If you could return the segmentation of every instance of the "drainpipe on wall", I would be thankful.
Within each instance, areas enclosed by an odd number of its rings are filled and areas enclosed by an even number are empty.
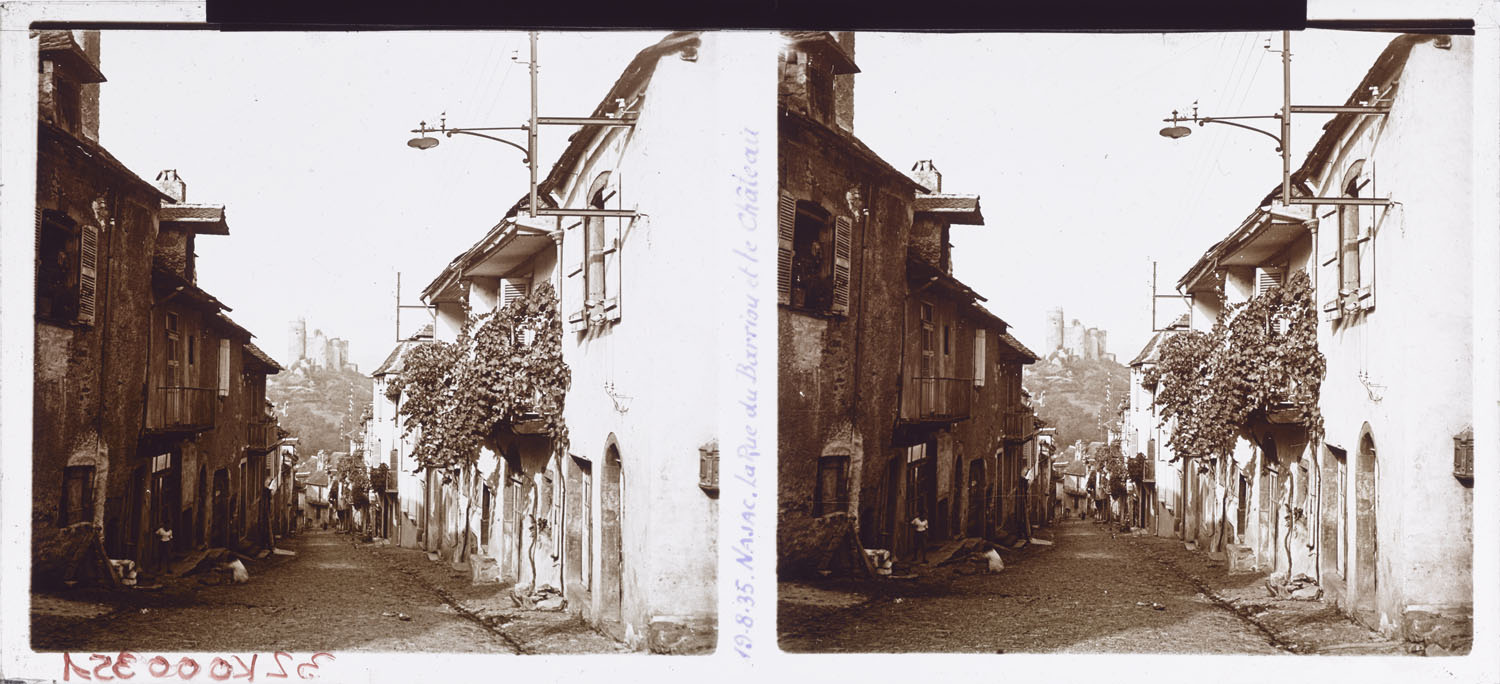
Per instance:
[[[858,295],[860,299],[856,329],[853,389],[850,410],[850,421],[855,433],[859,434],[857,426],[861,379],[863,368],[861,363],[865,317],[867,309],[866,302],[865,277],[868,264],[868,241],[870,217],[870,182],[865,182],[861,212],[862,216],[861,226],[860,275],[858,287]],[[856,506],[853,517],[857,525],[860,523],[858,506]],[[861,445],[861,468],[863,471],[864,459],[863,449]],[[863,476],[859,482],[863,487]]]

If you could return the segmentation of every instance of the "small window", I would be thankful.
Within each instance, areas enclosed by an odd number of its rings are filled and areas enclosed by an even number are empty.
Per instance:
[[[82,124],[82,107],[81,86],[69,79],[62,77],[54,70],[54,105],[58,120],[57,125],[72,134],[77,135],[81,132]]]
[[[811,202],[798,202],[796,208],[791,300],[792,306],[820,311],[830,308],[832,304],[832,257],[830,248],[832,227],[827,212]]]
[[[95,470],[93,466],[75,466],[64,468],[64,484],[60,504],[59,526],[65,526],[92,520],[94,504],[93,482]]]
[[[814,516],[822,516],[846,511],[849,504],[848,479],[849,456],[845,454],[832,454],[820,457],[814,495]]]
[[[36,283],[35,314],[40,319],[60,323],[75,323],[92,325],[95,318],[99,229],[92,225],[79,226],[59,212],[38,211],[36,227]]]
[[[719,452],[716,440],[699,448],[700,456],[700,475],[699,486],[708,493],[717,493],[719,489]]]
[[[848,314],[851,300],[852,248],[852,220],[846,216],[834,216],[814,202],[798,201],[783,192],[779,209],[778,302],[812,312],[844,316]]]

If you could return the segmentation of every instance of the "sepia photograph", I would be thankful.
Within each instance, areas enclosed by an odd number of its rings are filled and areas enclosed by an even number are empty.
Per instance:
[[[728,47],[700,33],[302,32],[36,30],[38,69],[34,400],[31,547],[31,647],[43,651],[340,651],[521,653],[711,653],[716,645],[717,459],[716,349],[681,321],[717,308],[717,290],[683,286],[720,277],[696,245],[711,197],[698,191],[719,139],[714,100],[694,98],[721,78]]]
[[[792,33],[780,63],[778,639],[786,652],[1329,654],[1461,655],[1472,649],[1474,388],[1471,284],[1475,151],[1473,32],[1311,30],[1235,33],[957,35],[953,34]]]

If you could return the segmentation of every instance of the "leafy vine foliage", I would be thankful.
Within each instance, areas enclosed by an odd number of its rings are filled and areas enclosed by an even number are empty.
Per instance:
[[[567,431],[562,412],[572,373],[562,358],[562,329],[557,296],[550,284],[542,283],[528,296],[515,298],[494,312],[472,317],[454,343],[436,341],[416,346],[408,351],[401,374],[388,386],[387,397],[400,401],[399,414],[405,418],[405,435],[416,435],[414,456],[421,467],[446,471],[475,463],[481,446],[500,425],[540,420],[539,432],[550,437],[556,453],[565,453],[568,445]]]
[[[1309,274],[1295,270],[1284,286],[1273,286],[1264,293],[1223,312],[1210,332],[1188,331],[1176,333],[1163,344],[1158,365],[1145,371],[1145,385],[1158,387],[1156,398],[1162,426],[1174,421],[1169,442],[1176,459],[1184,456],[1206,458],[1229,456],[1246,423],[1271,411],[1288,415],[1305,428],[1313,440],[1322,438],[1323,422],[1317,401],[1327,365],[1316,341],[1317,320]]]
[[[355,508],[364,509],[369,503],[368,495],[371,488],[371,482],[368,470],[363,461],[363,454],[359,452],[343,454],[335,466],[341,489],[348,494],[349,499],[348,503]]]

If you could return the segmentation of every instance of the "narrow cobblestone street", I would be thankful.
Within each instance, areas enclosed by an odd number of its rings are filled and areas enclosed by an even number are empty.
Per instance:
[[[81,603],[69,596],[37,598],[33,605],[33,649],[44,651],[257,651],[542,653],[619,651],[622,647],[565,613],[522,612],[511,607],[507,588],[497,584],[470,585],[467,574],[430,560],[419,551],[357,543],[351,536],[330,531],[310,531],[280,544],[297,556],[271,556],[250,565],[251,578],[247,584],[207,584],[201,575],[179,579],[161,592],[114,595],[97,604]]]
[[[1007,567],[998,574],[965,575],[928,565],[917,580],[837,581],[816,584],[782,583],[779,606],[781,649],[790,652],[1150,653],[1253,654],[1312,652],[1320,649],[1283,638],[1243,616],[1211,586],[1215,581],[1194,580],[1187,568],[1202,553],[1183,551],[1179,542],[1151,537],[1112,536],[1103,525],[1071,520],[1053,528],[1055,545],[1029,547],[1004,557]],[[1379,639],[1320,605],[1304,603],[1317,615],[1303,628],[1311,642],[1344,645],[1340,653],[1400,652],[1398,646]],[[1258,576],[1235,576],[1234,584],[1243,588],[1258,583]]]

